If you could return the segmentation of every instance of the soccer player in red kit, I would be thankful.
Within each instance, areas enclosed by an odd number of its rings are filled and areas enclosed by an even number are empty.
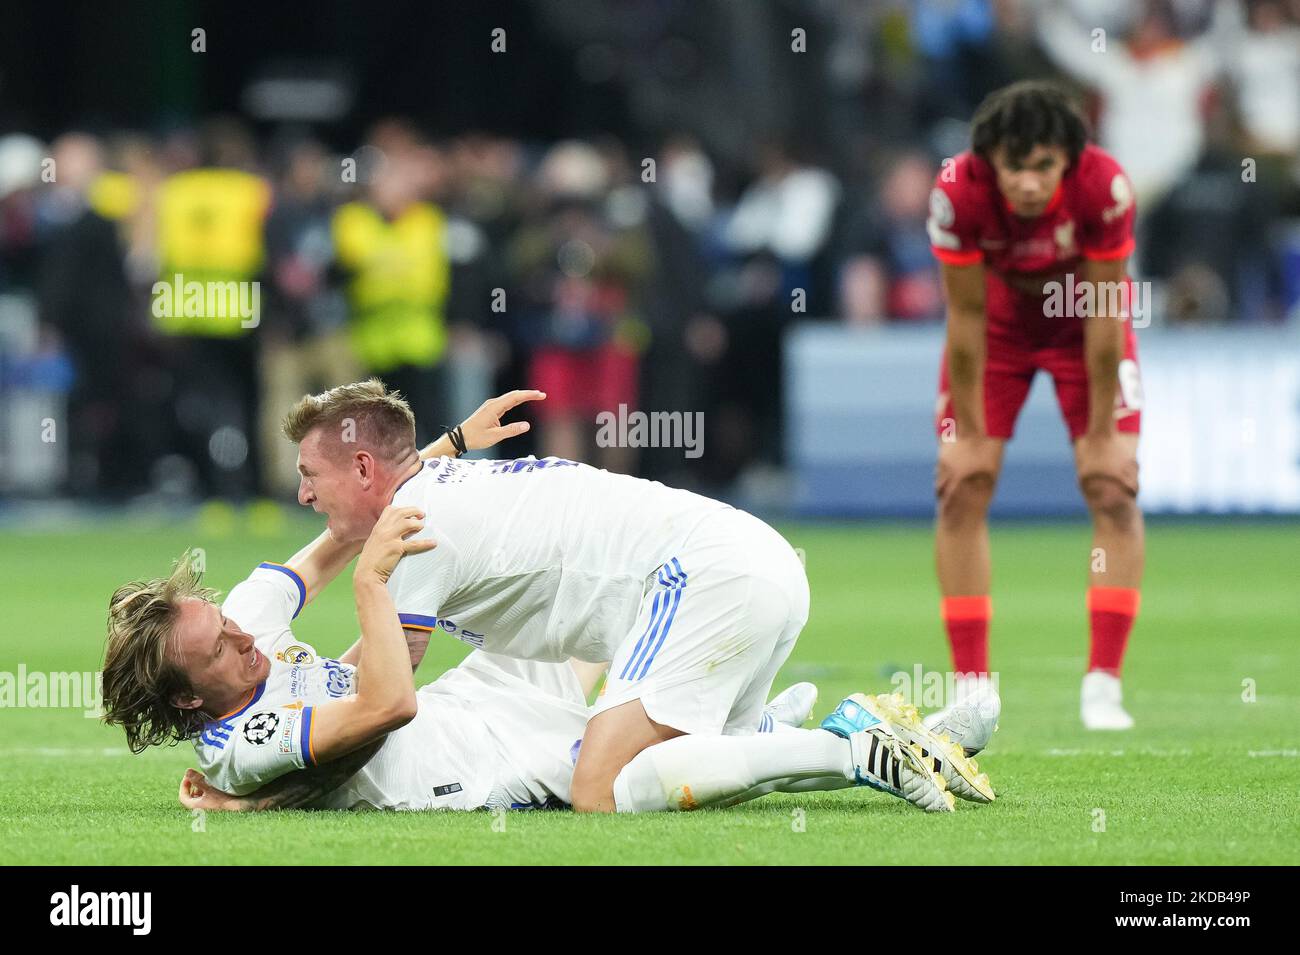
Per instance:
[[[1133,721],[1122,706],[1119,674],[1126,643],[1137,611],[1144,556],[1143,519],[1137,504],[1137,451],[1141,398],[1135,338],[1131,324],[1126,261],[1133,248],[1134,198],[1124,171],[1109,154],[1088,142],[1086,125],[1064,92],[1049,83],[1025,80],[992,93],[972,119],[972,149],[945,163],[931,194],[928,229],[933,251],[940,262],[947,303],[947,329],[936,421],[938,433],[936,564],[942,595],[942,614],[961,686],[988,670],[991,565],[987,517],[1007,441],[1037,371],[1049,373],[1073,445],[1078,482],[1092,519],[1094,535],[1087,603],[1092,647],[1081,693],[1081,717],[1088,729],[1128,729]]]

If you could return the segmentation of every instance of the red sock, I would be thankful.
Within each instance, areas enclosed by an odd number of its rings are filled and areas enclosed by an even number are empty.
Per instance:
[[[1137,614],[1140,602],[1140,591],[1136,588],[1092,586],[1088,589],[1087,602],[1090,618],[1090,646],[1089,671],[1102,670],[1118,677],[1130,632]]]
[[[970,673],[988,674],[988,630],[992,612],[990,595],[974,596],[944,596],[941,602],[941,613],[952,652],[954,671],[960,674]]]

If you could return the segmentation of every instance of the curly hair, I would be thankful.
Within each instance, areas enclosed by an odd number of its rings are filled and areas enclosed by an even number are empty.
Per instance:
[[[172,701],[177,695],[192,695],[193,688],[187,674],[169,657],[168,648],[182,601],[193,598],[216,602],[217,591],[202,586],[194,552],[186,551],[177,561],[169,577],[129,583],[118,588],[110,599],[103,679],[104,723],[123,726],[131,752],[138,754],[151,746],[191,739],[201,728],[206,717],[201,711],[178,708]]]
[[[986,162],[1000,146],[1005,146],[1007,158],[1014,161],[1022,160],[1038,145],[1064,147],[1072,167],[1084,149],[1089,137],[1087,124],[1065,89],[1047,81],[1027,80],[1017,82],[989,94],[977,109],[972,121],[972,150]]]

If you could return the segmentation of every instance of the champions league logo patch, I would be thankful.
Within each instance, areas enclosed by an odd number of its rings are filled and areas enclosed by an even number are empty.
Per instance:
[[[309,664],[315,661],[314,654],[308,649],[300,645],[294,644],[277,653],[277,657],[280,661],[295,665],[302,664]]]
[[[253,745],[263,745],[270,741],[279,723],[279,716],[273,712],[264,712],[253,715],[245,724],[243,730],[244,738]]]

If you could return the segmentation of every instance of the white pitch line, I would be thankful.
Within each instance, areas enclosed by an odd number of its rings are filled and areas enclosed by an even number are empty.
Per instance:
[[[1102,756],[1113,756],[1184,757],[1196,755],[1196,752],[1190,749],[1170,749],[1148,748],[1127,751],[1122,749],[1106,751],[1084,749],[1050,748],[1041,752],[1044,756],[1055,757]],[[1300,749],[1272,749],[1270,750],[1248,750],[1246,755],[1253,758],[1293,758],[1300,757]]]
[[[0,757],[13,756],[32,756],[56,758],[77,757],[115,757],[129,754],[129,750],[118,748],[103,747],[99,748],[88,747],[72,748],[50,747],[6,747],[0,749]]]
[[[1190,749],[1168,749],[1148,748],[1128,751],[1121,749],[1106,751],[1077,748],[1072,749],[1050,748],[1043,751],[1043,755],[1056,757],[1097,756],[1123,756],[1127,755],[1161,757],[1181,757],[1193,755],[1194,751]]]

